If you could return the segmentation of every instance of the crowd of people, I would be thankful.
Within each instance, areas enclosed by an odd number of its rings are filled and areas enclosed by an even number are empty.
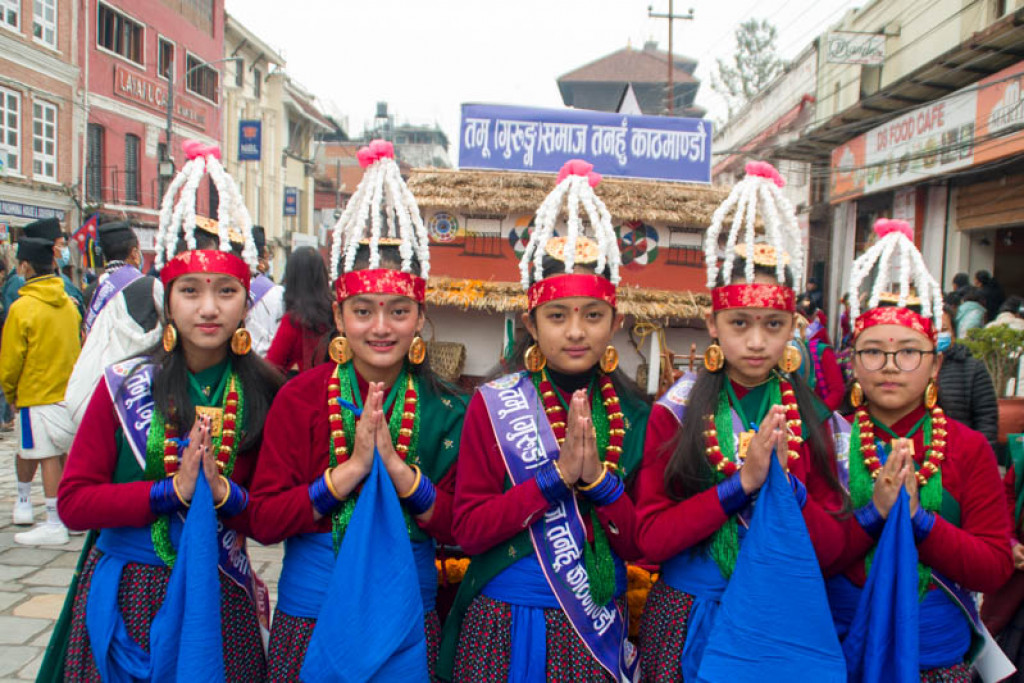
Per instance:
[[[1022,486],[1012,466],[1003,481],[994,456],[996,397],[983,365],[954,340],[976,312],[1015,326],[1023,321],[986,272],[978,273],[979,290],[945,301],[903,222],[879,219],[874,243],[854,264],[835,344],[830,337],[819,280],[803,277],[801,231],[773,166],[752,162],[707,231],[708,341],[701,370],[685,374],[652,403],[622,371],[612,337],[626,322],[617,307],[620,255],[597,175],[585,161],[569,161],[541,206],[519,267],[527,306],[515,353],[470,395],[434,373],[423,337],[430,254],[428,234],[387,142],[375,141],[359,154],[365,177],[335,226],[328,262],[313,248],[293,251],[280,286],[266,276],[266,234],[251,219],[216,150],[194,142],[162,205],[154,274],[145,276],[136,233],[123,221],[98,226],[105,271],[77,302],[58,270],[68,241],[55,220],[32,223],[19,240],[0,352],[0,384],[21,425],[15,524],[32,525],[31,481],[42,467],[46,519],[14,540],[29,545],[66,544],[69,531],[89,534],[40,673],[40,680],[181,680],[198,672],[229,681],[945,681],[998,680],[1012,673],[1020,645],[982,648],[989,634],[974,595],[998,595],[1024,571],[1024,546],[1019,544]],[[247,539],[285,547],[274,605],[247,555]],[[438,600],[438,549],[467,555],[470,565],[451,606]],[[626,601],[628,563],[658,574],[632,638]],[[226,207],[217,221],[195,215],[195,189],[207,172]],[[755,216],[766,232],[745,231],[730,215]],[[1000,625],[1024,623],[1014,604]],[[904,264],[891,278],[877,263]]]

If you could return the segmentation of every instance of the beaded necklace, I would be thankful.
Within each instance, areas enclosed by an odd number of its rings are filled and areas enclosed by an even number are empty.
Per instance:
[[[244,395],[235,372],[230,370],[226,392],[222,404],[222,426],[218,435],[215,428],[212,443],[219,471],[224,476],[230,479],[237,455],[237,428],[244,420]],[[165,419],[154,406],[152,420],[147,439],[147,452],[145,474],[147,479],[156,480],[176,474],[180,467],[180,442],[177,425]],[[156,553],[167,566],[173,567],[177,554],[170,539],[170,516],[162,515],[151,526],[151,536]],[[197,405],[195,414],[212,414],[211,408]]]
[[[356,385],[353,366],[351,362],[336,367],[329,380],[327,403],[331,444],[329,456],[330,467],[335,467],[348,456],[347,443],[355,435],[355,419],[352,411],[343,411],[339,400],[349,400],[361,408],[361,398],[355,389]],[[392,410],[389,420],[389,430],[397,452],[407,463],[418,464],[418,442],[420,422],[420,412],[418,408],[418,388],[416,378],[403,368],[390,392],[384,406],[385,413],[397,398],[398,391],[404,386],[405,390],[402,411]],[[337,553],[355,507],[356,496],[350,494],[332,515],[332,536],[335,554]],[[408,513],[403,509],[408,528],[412,528]]]
[[[855,508],[863,507],[872,499],[875,481],[883,467],[877,452],[879,444],[875,437],[874,424],[866,407],[861,405],[856,412],[851,438],[850,469],[850,495]],[[918,480],[920,504],[929,512],[940,512],[943,494],[941,468],[946,456],[947,419],[940,407],[936,406],[922,419],[926,452],[924,462],[915,474]],[[919,596],[923,597],[931,581],[931,569],[918,562]],[[869,572],[876,548],[872,548],[865,560],[865,572]],[[907,436],[912,435],[916,429],[912,429]]]
[[[706,456],[714,471],[714,481],[716,485],[740,471],[751,439],[756,432],[756,423],[746,424],[751,428],[739,434],[740,441],[738,450],[734,444],[732,409],[737,406],[738,413],[742,411],[738,399],[734,407],[730,402],[730,385],[726,385],[719,394],[718,405],[714,414],[706,416],[705,447]],[[794,391],[790,383],[773,372],[770,376],[766,390],[766,406],[783,404],[789,434],[787,442],[787,469],[792,468],[799,458],[802,444],[802,422]],[[724,577],[728,579],[734,570],[739,550],[738,526],[735,514],[731,515],[724,525],[712,535],[710,552]]]
[[[593,382],[590,393],[592,397],[591,415],[596,437],[598,454],[605,453],[602,462],[611,463],[616,469],[623,450],[622,446],[625,433],[625,423],[619,399],[610,376],[601,372],[597,379],[598,391],[593,391]],[[594,543],[584,542],[584,560],[590,582],[591,596],[596,605],[605,605],[613,598],[615,587],[615,569],[609,542],[594,508],[590,508],[590,514],[594,535]],[[568,408],[559,391],[554,388],[548,371],[544,369],[538,373],[532,373],[532,379],[542,399],[547,416],[560,446],[564,443],[567,428]]]

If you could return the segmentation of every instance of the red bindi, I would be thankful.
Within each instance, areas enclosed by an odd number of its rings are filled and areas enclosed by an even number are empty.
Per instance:
[[[211,279],[209,278],[208,279],[207,277],[206,282],[208,285],[211,281]]]
[[[574,307],[574,312],[579,312],[579,307]]]
[[[384,302],[379,302],[379,306],[383,307],[384,306]]]

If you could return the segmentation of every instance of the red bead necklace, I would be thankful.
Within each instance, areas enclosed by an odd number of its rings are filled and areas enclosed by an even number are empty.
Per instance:
[[[947,419],[939,406],[935,406],[931,409],[932,425],[932,439],[927,448],[924,461],[916,474],[919,486],[923,488],[934,475],[940,471],[945,455],[947,428]],[[863,462],[873,479],[877,478],[883,466],[877,455],[877,449],[873,424],[866,406],[861,405],[856,411],[856,418],[860,436],[860,447],[863,458]]]
[[[599,388],[609,423],[608,443],[604,461],[617,464],[622,453],[622,446],[625,433],[625,423],[619,400],[610,376],[602,373],[598,379]],[[559,445],[563,443],[566,435],[567,421],[567,410],[558,399],[556,391],[545,372],[541,377],[539,387],[545,410]]]
[[[226,399],[224,404],[222,428],[219,443],[215,443],[218,469],[223,474],[232,456],[236,439],[237,419],[239,396],[237,390],[236,379],[233,374],[230,378]],[[179,450],[177,426],[167,421],[164,431],[164,454],[163,458],[165,475],[172,476],[177,473],[180,463],[178,454]]]

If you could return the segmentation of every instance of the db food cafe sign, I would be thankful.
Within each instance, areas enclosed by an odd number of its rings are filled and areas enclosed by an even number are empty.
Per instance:
[[[114,69],[114,92],[118,97],[166,114],[167,104],[167,87],[164,82],[148,78],[118,64]],[[173,118],[201,129],[206,127],[206,113],[202,106],[181,95],[175,95]]]

